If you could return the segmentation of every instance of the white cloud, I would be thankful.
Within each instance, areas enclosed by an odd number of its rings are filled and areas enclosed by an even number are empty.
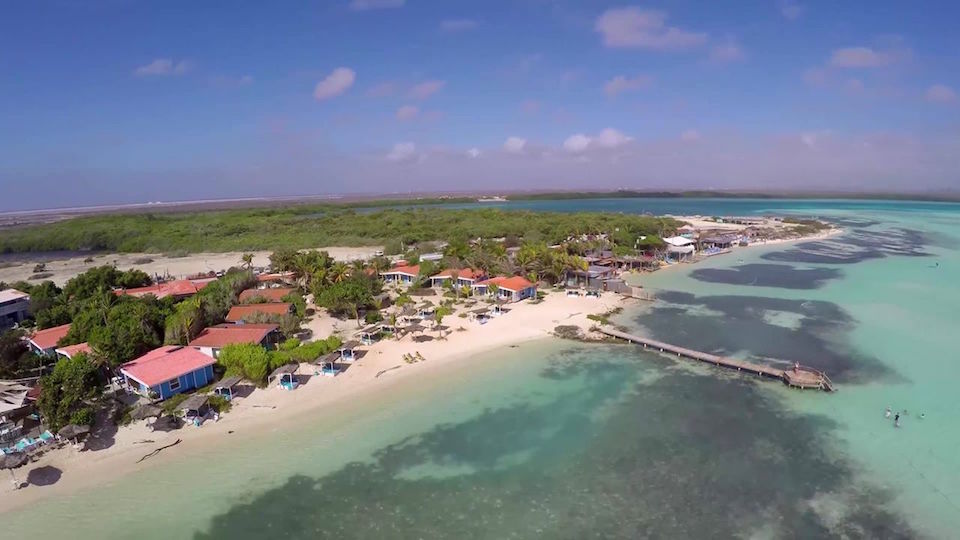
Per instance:
[[[411,88],[408,93],[409,97],[416,99],[425,99],[445,88],[446,82],[442,80],[427,80],[416,85]]]
[[[595,23],[595,30],[602,35],[604,46],[619,48],[642,48],[656,50],[677,50],[701,45],[707,41],[707,34],[689,31],[666,25],[667,16],[665,12],[634,7],[609,9],[598,17]]]
[[[745,54],[742,48],[736,40],[732,38],[728,38],[725,42],[712,46],[709,57],[712,62],[720,64],[729,63],[740,61],[745,58]]]
[[[928,88],[925,94],[925,97],[927,101],[938,103],[952,103],[957,101],[957,94],[951,87],[941,84],[934,84]]]
[[[470,148],[466,153],[469,157],[473,158],[477,158],[481,155],[481,151],[478,148],[474,147],[475,148]]]
[[[314,97],[318,100],[325,100],[340,95],[351,87],[355,83],[356,74],[352,69],[344,67],[339,67],[334,70],[325,78],[316,85],[314,91]]]
[[[133,73],[138,76],[161,76],[182,75],[188,72],[193,66],[191,62],[187,60],[181,60],[176,63],[173,59],[165,58],[154,59],[151,63],[136,68]]]
[[[614,97],[624,92],[637,90],[645,88],[651,85],[654,79],[651,76],[642,74],[631,78],[621,75],[615,77],[604,84],[604,92],[610,97]]]
[[[397,119],[402,121],[411,120],[417,117],[420,112],[419,108],[415,106],[411,105],[406,105],[401,107],[396,111],[395,115]]]
[[[522,153],[526,147],[527,141],[526,139],[514,136],[512,136],[507,138],[503,146],[504,150],[511,153]]]
[[[868,47],[849,47],[838,49],[833,51],[830,58],[829,63],[832,67],[849,68],[869,68],[886,66],[896,61],[896,54],[888,52],[880,52]]]
[[[694,129],[688,129],[683,131],[680,136],[681,140],[689,142],[696,141],[700,139],[701,135],[698,130]]]
[[[850,93],[854,94],[858,94],[864,91],[865,87],[863,83],[860,79],[852,78],[847,80],[844,84],[844,90]]]
[[[603,148],[607,149],[619,147],[633,140],[632,138],[613,128],[605,128],[599,132],[596,136],[590,136],[580,133],[572,135],[564,141],[563,147],[566,151],[574,153],[581,153],[591,148]]]
[[[591,138],[583,134],[574,134],[566,139],[563,144],[565,150],[576,153],[585,151],[592,142]]]
[[[633,139],[625,135],[621,132],[612,128],[603,129],[596,137],[595,141],[598,146],[605,148],[614,148],[625,144]]]
[[[355,11],[362,11],[382,9],[399,8],[405,5],[405,0],[351,0],[349,4],[349,8]]]
[[[477,27],[479,23],[473,19],[447,19],[440,22],[440,29],[445,32],[459,32],[473,29]]]
[[[780,0],[779,7],[781,13],[783,17],[789,20],[796,20],[802,15],[805,8],[794,0]]]
[[[815,149],[824,138],[829,136],[831,132],[828,130],[820,130],[822,131],[800,133],[799,138],[803,145],[811,149]]]
[[[386,157],[387,160],[394,161],[404,161],[414,157],[416,150],[415,144],[411,142],[404,142],[400,143],[396,143]]]

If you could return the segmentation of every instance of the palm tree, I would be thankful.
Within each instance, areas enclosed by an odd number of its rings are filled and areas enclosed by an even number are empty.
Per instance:
[[[396,312],[390,313],[389,320],[390,324],[393,329],[393,334],[395,339],[399,339],[399,333],[397,330],[397,316]]]
[[[349,266],[342,262],[336,262],[330,267],[329,272],[329,277],[330,281],[334,283],[338,283],[344,280],[349,276]]]
[[[499,286],[496,284],[492,284],[488,286],[488,293],[492,295],[494,299],[499,299],[498,291],[499,293]]]
[[[244,253],[241,257],[240,261],[244,267],[248,270],[252,269],[253,254],[249,253]]]
[[[442,322],[444,317],[452,312],[449,307],[443,306],[439,306],[434,312],[434,319],[436,323],[439,337],[441,339],[443,338],[442,331],[443,331]]]
[[[292,262],[292,270],[297,281],[301,288],[305,289],[307,287],[307,283],[315,268],[312,259],[308,253],[298,252]]]

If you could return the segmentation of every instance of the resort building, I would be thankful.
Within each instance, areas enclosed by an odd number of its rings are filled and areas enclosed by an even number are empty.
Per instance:
[[[219,357],[219,353],[225,346],[235,344],[253,344],[262,346],[269,349],[277,344],[281,338],[276,324],[245,323],[247,324],[224,324],[206,328],[193,340],[188,344],[205,355],[215,359]]]
[[[27,317],[29,308],[30,296],[27,294],[15,289],[5,289],[0,292],[0,329],[4,329],[12,327],[21,322]]]
[[[667,256],[677,262],[691,259],[694,255],[696,251],[696,241],[691,239],[680,236],[676,236],[663,239],[667,246]]]
[[[252,318],[260,316],[270,316],[281,317],[293,312],[293,305],[290,303],[265,303],[263,304],[244,304],[232,306],[225,319],[227,322],[240,323]]]
[[[293,272],[283,272],[279,273],[270,273],[257,275],[257,280],[259,284],[280,283],[292,283],[294,280],[294,276]]]
[[[59,341],[66,336],[70,329],[70,324],[63,325],[42,330],[36,332],[28,338],[28,344],[31,351],[38,355],[47,356],[54,356]]]
[[[615,278],[617,270],[614,266],[603,266],[595,265],[589,265],[586,271],[580,270],[567,271],[566,284],[569,286],[584,286],[590,288],[599,289],[603,287],[604,281]]]
[[[521,276],[505,277],[507,276],[500,276],[473,284],[474,293],[480,295],[485,295],[490,294],[490,285],[496,285],[498,289],[497,296],[498,299],[514,302],[528,298],[532,298],[536,297],[536,285]]]
[[[173,346],[165,346],[154,350],[137,359],[122,365],[120,370],[129,388],[140,395],[151,398],[166,399],[176,394],[207,385],[214,379],[213,366],[216,360],[191,347]]]
[[[183,299],[194,295],[200,290],[210,283],[216,280],[216,277],[192,280],[184,279],[157,283],[149,286],[129,289],[119,289],[115,290],[115,294],[120,295],[126,295],[140,297],[148,295],[152,295],[159,299],[170,297],[177,299]]]
[[[92,348],[85,342],[83,343],[56,348],[55,351],[58,357],[69,358],[73,358],[75,355],[83,353],[88,355],[92,353]]]
[[[702,250],[711,251],[729,250],[740,241],[740,237],[737,235],[731,235],[718,235],[705,237],[700,240],[700,246]]]
[[[446,269],[435,275],[430,277],[430,282],[432,287],[440,287],[444,285],[456,275],[456,286],[461,287],[472,287],[474,283],[486,279],[486,273],[481,270],[475,270],[471,268],[465,268],[461,269]]]
[[[242,291],[237,298],[240,303],[259,302],[278,303],[283,302],[283,298],[297,291],[297,289],[291,288],[266,288],[262,289],[250,289]]]
[[[401,263],[386,271],[380,273],[380,275],[384,281],[389,283],[392,282],[409,284],[415,282],[419,274],[420,269],[419,265],[409,265],[405,263]]]

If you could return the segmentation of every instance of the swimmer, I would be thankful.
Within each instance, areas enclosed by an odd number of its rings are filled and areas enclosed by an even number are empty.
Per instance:
[[[889,419],[892,413],[892,412],[890,407],[887,407],[885,411],[884,417]]]
[[[895,427],[900,427],[900,415],[898,412],[895,416]]]
[[[920,419],[924,419],[925,417],[925,413],[921,413],[920,415]]]

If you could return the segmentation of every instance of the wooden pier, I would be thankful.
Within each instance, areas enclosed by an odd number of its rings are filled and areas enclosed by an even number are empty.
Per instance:
[[[653,348],[663,353],[669,353],[722,367],[743,371],[765,377],[778,379],[791,387],[803,389],[813,388],[831,392],[836,389],[824,372],[804,366],[784,370],[765,365],[720,356],[681,347],[651,339],[601,327],[599,331],[606,335],[642,345],[646,348]]]

